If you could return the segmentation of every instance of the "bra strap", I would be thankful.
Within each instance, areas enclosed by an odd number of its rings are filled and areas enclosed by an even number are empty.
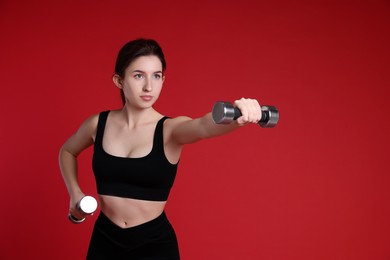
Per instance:
[[[102,148],[102,143],[105,127],[108,116],[109,111],[104,111],[99,114],[97,129],[95,141],[95,148],[97,146],[101,148]]]
[[[169,118],[170,117],[165,116],[159,120],[156,127],[154,136],[153,145],[153,152],[163,152],[164,154],[164,146],[163,129],[163,125],[165,120]]]

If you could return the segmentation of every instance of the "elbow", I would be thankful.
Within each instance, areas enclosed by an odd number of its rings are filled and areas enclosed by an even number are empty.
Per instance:
[[[68,157],[72,157],[76,159],[77,158],[77,154],[73,153],[68,149],[66,148],[65,143],[64,146],[63,144],[59,150],[59,153],[58,158],[59,156],[59,161],[61,161],[65,158]]]

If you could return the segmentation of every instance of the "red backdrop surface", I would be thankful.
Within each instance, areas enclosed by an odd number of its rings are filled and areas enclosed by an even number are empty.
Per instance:
[[[187,146],[182,156],[176,181],[167,206],[167,213],[176,230],[183,260],[216,259],[316,260],[335,259],[345,260],[390,259],[390,206],[389,145],[390,1],[211,1],[201,0],[188,2],[178,1],[18,1],[2,0],[0,4],[0,61],[1,111],[0,138],[1,190],[0,259],[84,259],[96,214],[81,225],[73,225],[67,220],[68,196],[58,166],[57,157],[60,146],[88,116],[101,111],[120,107],[119,93],[111,81],[117,51],[128,40],[144,37],[157,39],[165,51],[168,67],[164,89],[156,108],[168,116],[186,115],[196,117],[208,112],[216,100],[232,101],[242,97],[257,97],[261,103],[278,106],[280,113],[280,123],[275,129],[263,129],[253,124],[231,134]],[[80,181],[85,193],[96,196],[90,149],[80,156]]]

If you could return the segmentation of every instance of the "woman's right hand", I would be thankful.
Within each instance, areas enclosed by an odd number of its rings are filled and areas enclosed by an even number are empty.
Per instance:
[[[260,120],[262,115],[261,107],[259,103],[256,99],[244,98],[239,99],[241,100],[235,100],[234,104],[240,111],[242,115],[237,119],[237,121],[238,125],[242,126],[251,123],[257,124]]]
[[[72,195],[71,194],[70,200],[70,204],[69,213],[75,218],[80,220],[84,218],[85,216],[78,210],[77,205],[80,200],[85,196],[84,193],[80,192],[77,193]]]

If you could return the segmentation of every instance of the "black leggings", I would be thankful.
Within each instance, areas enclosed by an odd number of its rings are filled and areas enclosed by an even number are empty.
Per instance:
[[[175,233],[164,212],[157,218],[143,224],[134,227],[122,229],[111,221],[111,220],[101,212],[94,226],[86,260],[100,260],[107,259],[112,260],[127,259],[136,260],[140,259],[157,260],[180,260],[178,245]]]

